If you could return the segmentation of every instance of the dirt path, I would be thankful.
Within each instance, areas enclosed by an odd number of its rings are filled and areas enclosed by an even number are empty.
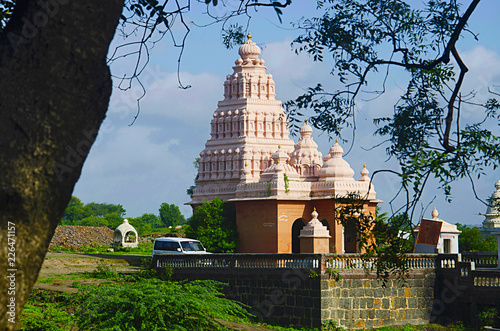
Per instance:
[[[78,292],[78,288],[74,287],[74,282],[79,282],[79,284],[96,284],[106,280],[94,279],[83,279],[82,275],[86,272],[91,272],[95,270],[100,266],[108,266],[113,270],[120,272],[130,272],[137,271],[140,267],[143,259],[149,256],[125,255],[101,254],[65,253],[59,253],[49,252],[46,256],[34,288],[63,292],[74,293]]]

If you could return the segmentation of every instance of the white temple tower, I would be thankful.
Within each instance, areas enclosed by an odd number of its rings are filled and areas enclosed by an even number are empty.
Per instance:
[[[211,138],[206,143],[205,149],[200,153],[199,168],[199,176],[196,187],[193,192],[193,204],[199,204],[204,199],[213,199],[216,195],[225,201],[235,197],[236,187],[240,180],[244,182],[252,182],[259,181],[262,172],[272,164],[271,156],[276,152],[278,146],[287,153],[292,153],[294,142],[289,137],[288,125],[281,101],[275,100],[275,84],[271,74],[267,74],[263,59],[259,59],[261,50],[251,39],[250,33],[248,39],[239,49],[240,58],[236,60],[233,73],[227,76],[224,85],[224,100],[220,101],[211,121]]]
[[[331,146],[329,153],[322,159],[322,155],[312,137],[313,130],[307,121],[300,128],[300,137],[297,143],[290,139],[286,115],[281,102],[275,99],[275,84],[259,56],[262,50],[249,37],[239,49],[240,58],[235,61],[232,74],[227,76],[224,85],[224,100],[220,101],[211,121],[211,136],[200,155],[198,177],[190,204],[194,208],[202,204],[203,200],[213,200],[216,196],[234,206],[234,216],[239,236],[238,252],[255,253],[283,253],[300,252],[300,233],[315,207],[322,219],[318,221],[330,232],[328,250],[339,252],[355,252],[357,246],[352,236],[335,221],[335,203],[331,198],[357,192],[362,197],[363,209],[373,214],[379,202],[365,166],[361,171],[361,178],[355,181],[353,168],[343,158],[343,151],[338,142]]]

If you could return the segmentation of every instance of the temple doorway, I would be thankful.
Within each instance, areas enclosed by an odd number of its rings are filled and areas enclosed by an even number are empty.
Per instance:
[[[300,218],[296,220],[295,221],[292,226],[292,253],[300,253],[300,240],[299,236],[302,229],[307,223],[305,219]]]

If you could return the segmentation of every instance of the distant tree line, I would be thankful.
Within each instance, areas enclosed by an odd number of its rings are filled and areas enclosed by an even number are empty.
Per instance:
[[[100,203],[92,202],[85,204],[76,196],[72,196],[71,200],[65,210],[61,225],[101,226],[106,226],[112,229],[116,228],[123,222],[126,211],[121,204]],[[182,214],[178,206],[174,204],[162,203],[159,209],[158,215],[151,213],[145,213],[141,216],[133,218],[127,218],[130,224],[135,227],[139,234],[160,231],[170,227],[174,228],[187,222]]]
[[[462,231],[459,235],[459,252],[497,252],[498,249],[496,240],[494,236],[485,237],[481,234],[480,230],[476,227],[468,227],[467,225],[463,225],[459,223],[456,223],[458,230]]]

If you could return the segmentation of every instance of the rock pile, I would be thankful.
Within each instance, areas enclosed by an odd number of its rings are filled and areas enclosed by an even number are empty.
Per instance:
[[[77,250],[84,246],[90,246],[94,243],[102,246],[112,244],[114,231],[105,226],[99,227],[69,225],[67,226],[58,226],[55,231],[55,233],[50,244],[49,249],[52,249],[56,245],[65,247],[72,250]]]

